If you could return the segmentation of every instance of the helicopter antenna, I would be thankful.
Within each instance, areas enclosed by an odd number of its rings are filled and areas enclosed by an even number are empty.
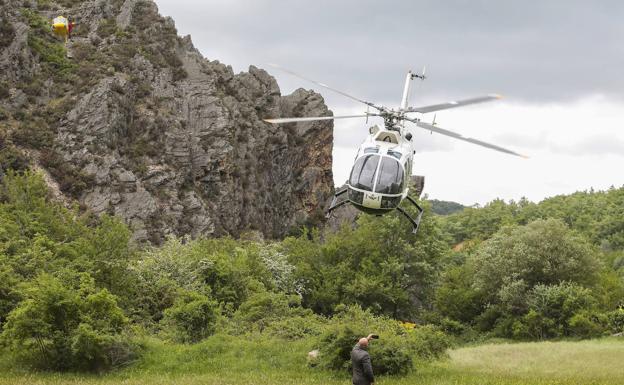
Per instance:
[[[426,72],[426,66],[423,66],[422,72],[421,75],[414,74],[413,76],[422,80],[423,81],[427,78],[425,74]]]

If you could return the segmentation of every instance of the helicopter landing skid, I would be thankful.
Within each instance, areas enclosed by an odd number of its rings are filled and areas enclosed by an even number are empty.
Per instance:
[[[338,202],[338,197],[346,193],[348,189],[346,188],[345,188],[335,193],[330,206],[326,214],[326,219],[329,219],[333,210],[346,204],[350,202],[349,201],[348,199]]]
[[[408,195],[406,198],[411,203],[417,208],[419,212],[415,219],[410,216],[403,208],[397,206],[397,210],[400,212],[412,223],[413,227],[412,234],[416,234],[419,228],[420,223],[424,210],[419,206],[415,200]]]

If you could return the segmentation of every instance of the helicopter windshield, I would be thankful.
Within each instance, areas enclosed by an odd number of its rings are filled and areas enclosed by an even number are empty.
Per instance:
[[[399,194],[402,192],[404,177],[404,171],[400,164],[396,159],[389,157],[382,157],[370,154],[371,155],[365,155],[357,159],[352,170],[349,181],[350,186],[360,190],[373,191],[384,194]]]
[[[356,160],[350,176],[349,183],[352,187],[365,190],[372,191],[375,179],[375,174],[379,160],[379,155],[366,155]]]
[[[398,194],[402,192],[404,173],[400,163],[396,160],[385,156],[381,161],[378,172],[377,181],[374,192],[386,194]]]

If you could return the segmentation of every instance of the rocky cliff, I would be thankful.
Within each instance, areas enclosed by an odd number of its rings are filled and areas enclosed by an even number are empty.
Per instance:
[[[160,243],[167,234],[214,235],[237,235],[246,230],[257,230],[271,238],[281,237],[294,227],[319,220],[323,206],[333,189],[331,168],[332,122],[317,122],[275,126],[264,123],[262,118],[284,116],[319,116],[331,114],[319,94],[301,89],[282,97],[275,79],[263,70],[252,66],[247,73],[234,74],[231,67],[204,58],[193,46],[190,37],[179,38],[172,19],[159,16],[155,3],[146,0],[38,1],[0,1],[0,167],[17,169],[38,166],[47,171],[63,196],[75,199],[85,208],[94,212],[115,214],[131,225],[137,240]],[[78,23],[66,49],[61,40],[50,33],[50,18],[63,13]]]

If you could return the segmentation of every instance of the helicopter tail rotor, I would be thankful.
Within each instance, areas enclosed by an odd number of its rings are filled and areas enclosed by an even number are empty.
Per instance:
[[[414,78],[418,78],[422,80],[423,81],[427,78],[425,74],[426,72],[426,66],[423,66],[423,67],[422,71],[420,75],[416,74],[411,74],[412,79]]]

